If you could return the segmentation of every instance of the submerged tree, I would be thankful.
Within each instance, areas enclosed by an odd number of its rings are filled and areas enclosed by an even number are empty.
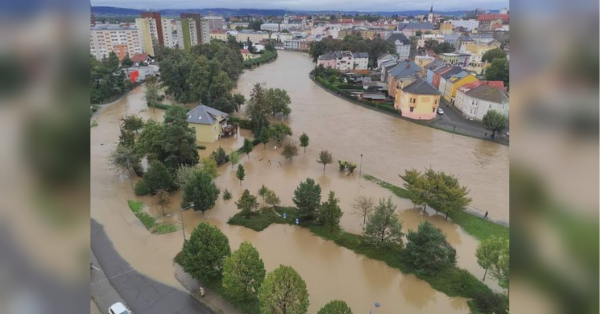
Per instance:
[[[308,311],[309,302],[306,284],[299,274],[292,268],[281,264],[278,268],[267,274],[265,279],[259,290],[259,300],[260,312],[264,314],[270,313],[293,314],[304,314]]]
[[[314,180],[309,177],[305,182],[301,182],[300,184],[294,192],[293,202],[297,206],[298,210],[299,217],[304,219],[311,220],[316,219],[316,211],[320,204],[321,198],[321,188],[319,184],[316,184]]]
[[[207,223],[201,222],[193,231],[189,240],[185,241],[181,254],[180,260],[185,271],[191,274],[194,278],[211,282],[219,280],[222,276],[223,264],[226,258],[231,255],[231,251],[228,239],[219,229]]]
[[[309,144],[309,136],[305,133],[304,133],[300,136],[299,141],[300,139],[300,146],[303,147],[304,151],[305,154],[306,152],[306,148]]]
[[[371,197],[363,195],[358,195],[354,200],[352,206],[354,210],[353,213],[363,219],[363,229],[366,224],[366,220],[369,215],[373,212],[375,206],[374,199]]]
[[[240,164],[236,172],[236,177],[239,179],[240,183],[240,187],[242,184],[243,179],[244,181],[245,175],[245,168]]]
[[[495,140],[496,133],[504,130],[508,125],[508,118],[499,112],[495,110],[489,110],[484,116],[482,121],[483,125],[486,130],[492,131],[491,138]]]
[[[402,224],[399,220],[396,211],[396,205],[392,204],[391,197],[379,199],[379,203],[373,212],[368,218],[365,228],[365,236],[377,245],[392,244],[402,245],[402,238],[403,234],[402,229]]]
[[[298,147],[293,143],[289,142],[285,144],[284,145],[282,152],[282,156],[283,156],[287,159],[293,160],[293,157],[298,155]]]
[[[249,190],[245,189],[242,195],[236,204],[242,215],[247,218],[251,216],[254,210],[258,208],[259,205],[256,199],[256,197],[250,194]]]
[[[213,208],[220,192],[214,183],[212,177],[207,173],[203,171],[197,171],[199,172],[194,172],[189,181],[185,185],[183,189],[183,201],[187,204],[193,203],[193,209],[196,211],[200,211],[204,214],[205,211]]]
[[[321,151],[319,155],[319,159],[316,161],[318,162],[322,164],[323,164],[324,168],[323,169],[325,172],[325,168],[327,164],[331,164],[333,161],[333,159],[332,154],[325,150],[326,151]]]
[[[242,242],[237,250],[226,259],[223,266],[223,287],[230,296],[237,300],[251,300],[256,298],[260,287],[265,278],[266,272],[264,264],[256,248],[250,242]]]
[[[329,191],[328,200],[322,203],[319,209],[318,214],[318,222],[324,225],[329,226],[331,232],[335,228],[339,228],[339,222],[343,214],[339,205],[339,199],[335,197],[335,193],[333,191]]]

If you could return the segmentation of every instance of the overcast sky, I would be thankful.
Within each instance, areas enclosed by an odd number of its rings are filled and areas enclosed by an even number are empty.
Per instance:
[[[449,0],[428,2],[415,0],[278,0],[202,0],[204,1],[192,0],[91,0],[92,6],[112,6],[125,8],[144,9],[191,9],[214,8],[246,8],[269,9],[308,10],[331,10],[354,11],[392,11],[415,10],[429,10],[432,3],[434,7],[434,11],[469,10],[477,8],[490,9],[500,9],[509,6],[509,1],[493,0]]]

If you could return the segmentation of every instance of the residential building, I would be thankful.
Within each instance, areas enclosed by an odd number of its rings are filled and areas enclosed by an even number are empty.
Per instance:
[[[394,108],[400,111],[401,115],[412,119],[425,120],[429,120],[435,118],[440,104],[440,92],[427,82],[417,75],[399,79],[397,82],[397,92],[395,96]]]
[[[196,138],[196,142],[212,143],[218,140],[223,134],[223,130],[229,126],[227,120],[229,115],[213,108],[201,104],[188,112],[188,120],[189,126],[195,130]]]
[[[410,41],[404,33],[400,32],[393,32],[385,37],[386,40],[394,43],[399,60],[403,61],[409,59],[410,55],[410,47],[411,49]]]
[[[460,34],[445,34],[444,37],[444,42],[446,42],[451,44],[454,46],[455,50],[458,50],[460,48],[459,41],[459,40],[461,36]]]
[[[143,43],[139,31],[136,27],[126,24],[121,25],[115,24],[96,24],[96,26],[91,27],[90,36],[90,52],[96,59],[101,60],[109,55],[110,52],[115,52],[120,61],[128,54],[131,56],[143,52]]]
[[[400,31],[405,35],[410,37],[411,36],[416,36],[416,35],[419,30],[422,34],[423,33],[429,32],[434,33],[434,27],[433,23],[429,22],[424,22],[420,23],[400,23],[398,26],[398,31]]]
[[[461,27],[470,32],[476,29],[479,29],[479,20],[475,19],[471,19],[463,20],[465,19],[461,19],[459,20],[451,20],[447,22],[451,23],[455,28],[457,28]]]
[[[440,24],[439,27],[440,34],[444,35],[451,34],[454,32],[454,27],[455,27],[452,23],[448,22],[444,22]]]
[[[334,68],[341,72],[345,72],[357,70],[367,70],[369,57],[368,53],[364,52],[337,51],[335,52],[319,56],[317,62],[317,66],[323,65],[321,66],[327,67]]]
[[[154,19],[144,18],[136,18],[135,23],[140,35],[142,43],[142,51],[151,55],[155,55],[154,50],[154,45],[153,47],[154,42],[158,42],[158,35],[156,25]]]
[[[210,32],[210,36],[211,40],[218,40],[227,41],[228,37],[228,34],[226,30],[213,30],[211,31]]]
[[[467,53],[471,55],[470,64],[475,65],[480,65],[482,62],[482,56],[488,51],[496,48],[500,48],[501,44],[500,42],[492,38],[476,38],[471,41],[466,41],[461,44],[459,51],[462,53]]]
[[[270,35],[268,32],[260,31],[254,31],[244,30],[242,31],[241,31],[236,34],[236,38],[238,42],[246,42],[249,40],[253,43],[260,43],[261,41],[266,39],[266,40],[270,39]]]
[[[398,56],[394,54],[392,54],[386,53],[378,58],[377,61],[377,68],[380,69],[381,69],[383,63],[385,63],[389,61],[398,61]]]
[[[442,54],[438,54],[439,59],[450,65],[457,65],[462,67],[466,67],[470,64],[471,55],[466,53],[440,53]]]
[[[194,20],[190,18],[181,18],[175,20],[178,43],[177,43],[179,48],[188,51],[194,46],[198,44],[198,31]]]
[[[481,31],[488,31],[493,30],[492,25],[494,23],[498,23],[499,20],[501,24],[509,24],[509,14],[481,14],[477,16],[477,20],[479,21],[479,26],[478,30]]]
[[[431,40],[438,41],[436,42],[441,43],[445,41],[445,37],[443,35],[439,34],[422,34],[417,41],[417,48],[421,48],[425,46],[425,42]]]
[[[249,23],[247,22],[231,22],[233,23],[229,23],[229,29],[234,30],[236,30],[239,26],[242,29],[248,28],[249,27]]]
[[[252,55],[249,51],[248,49],[240,49],[240,52],[242,56],[244,61],[251,59],[252,59]]]
[[[295,37],[291,33],[277,32],[273,33],[272,32],[270,39],[278,41],[283,42],[287,40],[291,40]]]
[[[482,120],[486,113],[490,110],[495,110],[506,116],[509,116],[509,97],[504,88],[503,81],[497,81],[493,82],[489,81],[480,81],[463,85],[457,91],[454,105],[466,116],[475,120]]]
[[[382,63],[380,68],[381,74],[380,81],[384,83],[385,83],[386,88],[387,90],[387,78],[389,71],[390,71],[397,66],[399,62],[396,60],[390,60]]]
[[[457,89],[466,84],[478,81],[478,79],[472,74],[466,71],[464,71],[457,74],[453,75],[446,80],[445,89],[442,93],[445,100],[452,104],[454,103],[454,99],[456,95]]]
[[[299,24],[279,23],[263,23],[261,26],[261,30],[266,31],[276,32],[280,32],[284,30],[288,30],[297,29],[301,28]]]
[[[159,46],[164,46],[163,32],[162,25],[161,16],[160,12],[156,11],[144,11],[142,12],[141,13],[141,18],[146,18],[150,20],[152,20],[149,24],[150,26],[156,28],[149,31],[152,33],[156,33],[155,37],[158,41]]]
[[[431,84],[435,87],[444,95],[446,88],[446,83],[449,78],[456,75],[464,76],[468,73],[458,66],[453,66],[447,65],[447,68],[438,69],[437,74],[434,70],[433,84]],[[436,87],[436,83],[438,84]],[[437,83],[436,81],[437,78]]]
[[[226,23],[223,17],[221,16],[214,16],[209,13],[210,14],[202,18],[208,21],[209,32],[212,30],[217,30],[226,29]]]
[[[290,40],[285,40],[283,41],[284,49],[289,50],[309,51],[309,42],[304,39],[288,39]]]
[[[137,66],[148,65],[154,62],[154,59],[147,53],[137,53],[139,54],[135,54],[132,56],[130,58],[136,67]]]
[[[170,18],[162,18],[161,20],[163,36],[163,42],[165,47],[174,48],[177,46],[176,25],[175,20]]]
[[[422,68],[421,76],[426,79],[427,83],[433,84],[433,73],[432,69],[434,69],[445,65],[445,62],[428,56],[419,56],[415,58],[415,63]]]
[[[419,74],[422,70],[416,63],[412,62],[401,62],[389,71],[388,71],[386,79],[388,83],[388,95],[393,98],[396,97],[397,83],[398,80],[404,78],[411,77]]]

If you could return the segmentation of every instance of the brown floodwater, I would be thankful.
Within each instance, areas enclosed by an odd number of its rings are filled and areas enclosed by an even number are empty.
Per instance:
[[[303,53],[284,51],[279,51],[279,58],[274,62],[246,72],[240,77],[237,90],[248,98],[254,83],[265,83],[267,87],[274,87],[286,89],[292,101],[292,113],[288,120],[290,126],[296,135],[306,132],[311,139],[311,145],[315,151],[326,149],[333,153],[335,157],[359,163],[361,153],[363,172],[400,186],[402,182],[397,174],[409,168],[421,170],[430,167],[459,176],[461,183],[469,188],[473,200],[471,207],[483,212],[488,211],[491,218],[509,220],[509,150],[507,146],[453,134],[420,125],[353,104],[328,93],[310,80],[308,74],[314,66],[309,56]]]
[[[449,242],[458,250],[458,265],[480,278],[484,271],[477,265],[474,254],[477,241],[457,226],[434,214],[414,209],[409,201],[394,196],[387,190],[354,175],[340,174],[336,164],[328,165],[326,171],[316,161],[318,153],[323,148],[329,149],[335,158],[348,159],[358,147],[368,147],[362,132],[342,127],[346,134],[342,136],[335,127],[328,131],[318,123],[310,125],[311,118],[297,116],[312,114],[315,121],[329,114],[330,118],[326,125],[346,125],[337,122],[328,109],[318,115],[299,106],[315,104],[301,104],[296,93],[289,89],[293,111],[290,121],[295,134],[293,138],[305,130],[311,137],[311,145],[291,162],[281,156],[280,143],[270,143],[265,150],[262,145],[251,152],[249,160],[245,155],[240,161],[246,168],[246,177],[241,187],[230,165],[222,166],[216,182],[221,190],[230,189],[235,199],[228,201],[218,200],[215,208],[205,214],[189,211],[183,213],[186,234],[190,234],[194,227],[203,220],[219,227],[228,237],[234,251],[242,241],[250,241],[257,247],[269,272],[281,264],[290,265],[298,271],[307,283],[311,304],[309,313],[316,313],[319,308],[332,299],[344,299],[356,313],[369,311],[374,301],[383,304],[376,313],[469,313],[464,298],[451,298],[431,288],[429,284],[411,275],[405,275],[381,262],[372,260],[313,235],[308,230],[288,225],[273,225],[261,232],[226,224],[227,220],[238,211],[233,202],[248,188],[254,195],[263,183],[280,195],[283,205],[292,205],[293,191],[299,183],[310,176],[322,186],[323,200],[331,189],[335,191],[344,212],[340,225],[349,232],[360,233],[362,220],[351,213],[351,202],[358,194],[368,195],[374,198],[391,197],[399,209],[399,215],[405,230],[415,228],[422,220],[428,220],[444,231]],[[158,281],[183,289],[173,276],[172,259],[182,246],[181,231],[164,235],[150,235],[129,209],[126,200],[138,199],[149,205],[149,212],[158,217],[163,213],[152,197],[137,197],[133,194],[127,173],[119,174],[110,170],[105,158],[117,142],[119,133],[118,120],[122,115],[135,113],[146,119],[162,120],[163,110],[147,109],[143,95],[143,87],[139,87],[113,105],[101,110],[94,118],[99,125],[91,130],[91,216],[103,225],[119,253],[136,269]],[[478,147],[478,141],[425,128],[379,113],[348,104],[316,88],[311,90],[346,108],[345,119],[358,123],[364,120],[391,125],[397,124],[396,130],[419,127],[416,132],[433,132],[431,138],[448,136],[447,140],[456,140],[464,146],[467,142]],[[391,163],[390,155],[373,163],[375,154],[366,149],[362,171],[397,184],[396,170],[386,172],[381,165]],[[244,137],[250,134],[242,129],[240,136],[223,139],[200,151],[201,156],[206,156],[218,146],[223,146],[228,152],[241,146]],[[284,52],[272,66],[290,59],[299,59],[292,67],[304,62],[305,55]],[[175,213],[180,206],[180,193],[173,196],[173,202],[164,209],[166,213]],[[239,89],[243,91],[243,84],[252,85],[247,79],[263,68],[242,75]],[[179,226],[179,215],[162,218]],[[360,140],[344,146],[348,133]],[[373,138],[374,142],[390,139],[389,134]],[[486,279],[486,283],[495,290],[500,290],[493,281]],[[350,119],[348,111],[364,116]],[[327,144],[330,140],[334,142],[335,134],[339,141],[334,145]],[[297,129],[302,120],[306,129]],[[302,75],[297,78],[313,83]],[[490,163],[490,155],[482,159]],[[298,81],[299,87],[308,85]],[[372,128],[363,133],[372,133]],[[408,146],[419,146],[414,142]],[[388,152],[396,151],[389,147]]]

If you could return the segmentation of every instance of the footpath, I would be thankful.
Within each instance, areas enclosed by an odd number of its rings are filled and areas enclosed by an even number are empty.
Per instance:
[[[211,290],[207,288],[189,274],[184,271],[181,265],[174,263],[175,278],[189,291],[190,295],[203,304],[215,313],[222,314],[243,314],[233,307],[226,301],[222,299],[222,298]],[[204,292],[204,296],[202,296],[199,288],[203,286]]]

